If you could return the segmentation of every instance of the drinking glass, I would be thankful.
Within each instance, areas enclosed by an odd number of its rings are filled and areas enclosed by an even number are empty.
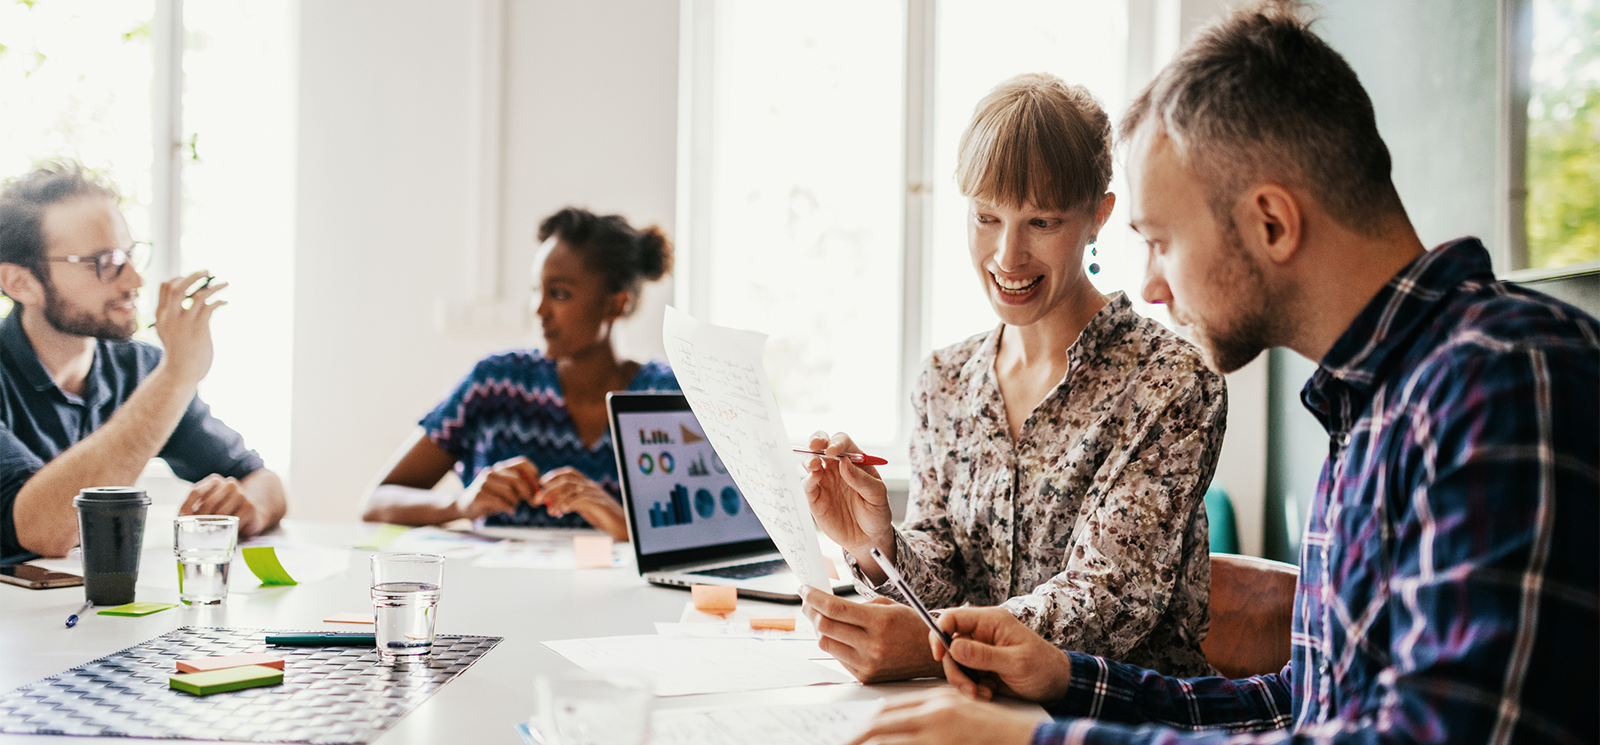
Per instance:
[[[178,516],[174,521],[174,550],[178,564],[180,601],[186,605],[212,605],[224,603],[228,594],[229,571],[237,543],[239,518],[234,516],[202,515]]]
[[[387,553],[371,556],[371,595],[376,616],[375,638],[381,661],[386,664],[425,660],[434,642],[436,617],[442,579],[443,556],[417,553]]]
[[[650,715],[654,700],[652,683],[648,677],[625,672],[595,673],[586,671],[557,675],[539,675],[535,682],[538,709],[531,721],[548,745],[643,745],[649,734]]]

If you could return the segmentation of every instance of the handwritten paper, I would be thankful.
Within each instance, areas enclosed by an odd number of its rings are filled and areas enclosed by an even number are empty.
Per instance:
[[[732,706],[709,709],[658,709],[652,716],[650,743],[654,745],[741,745],[745,743],[762,743],[766,745],[842,745],[864,731],[872,719],[883,707],[885,701],[879,699],[811,705]]]
[[[669,305],[664,319],[664,343],[673,371],[695,415],[716,452],[794,573],[811,587],[832,594],[813,520],[802,492],[783,421],[762,362],[766,338],[763,334],[726,328],[701,322]]]
[[[596,671],[626,671],[650,676],[654,681],[656,695],[672,696],[770,689],[821,684],[855,682],[852,676],[790,653],[773,648],[774,642],[735,638],[702,638],[641,635],[553,641],[543,642],[545,646],[582,667]]]

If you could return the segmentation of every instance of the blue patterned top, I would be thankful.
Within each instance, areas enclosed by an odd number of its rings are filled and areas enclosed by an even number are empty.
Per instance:
[[[470,484],[481,469],[519,455],[527,457],[543,474],[568,465],[587,476],[620,501],[620,492],[609,426],[592,448],[583,443],[566,408],[555,362],[534,349],[492,355],[480,361],[447,398],[419,422],[434,443],[457,460],[457,473],[464,484]],[[488,517],[488,525],[559,527],[586,527],[588,523],[575,512],[556,519],[542,506],[535,508],[522,502],[514,513],[501,513]],[[677,392],[680,388],[670,368],[660,361],[645,362],[626,389],[631,392]]]

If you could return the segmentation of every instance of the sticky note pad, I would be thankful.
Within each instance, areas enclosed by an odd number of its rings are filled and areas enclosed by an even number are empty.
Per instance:
[[[380,551],[386,549],[395,539],[411,529],[407,526],[385,524],[377,529],[354,548]]]
[[[176,604],[166,603],[134,602],[97,611],[98,615],[121,616],[144,616],[176,607]]]
[[[794,631],[796,627],[796,620],[792,617],[751,617],[748,624],[752,630],[769,630]]]
[[[169,687],[199,696],[248,688],[282,684],[284,674],[282,670],[258,665],[251,665],[203,672],[174,675],[169,678]]]
[[[237,655],[204,657],[178,660],[176,666],[179,673],[198,673],[253,665],[284,670],[284,659],[273,655],[264,653],[238,654]]]
[[[609,568],[613,566],[613,539],[608,536],[593,536],[579,535],[573,537],[575,564],[577,568]]]
[[[693,585],[691,589],[694,607],[700,611],[710,613],[724,613],[736,610],[737,606],[737,588],[727,585]]]
[[[374,612],[342,612],[334,614],[326,618],[322,619],[324,623],[341,623],[375,625],[375,619]]]
[[[263,585],[294,585],[298,584],[281,565],[275,551],[274,547],[268,546],[242,548],[241,553],[244,560],[249,569],[256,575]]]

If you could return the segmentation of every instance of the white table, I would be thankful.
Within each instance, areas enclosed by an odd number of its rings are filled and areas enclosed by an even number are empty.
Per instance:
[[[437,632],[504,637],[499,645],[388,731],[378,742],[388,745],[449,742],[520,743],[513,726],[533,713],[533,679],[538,673],[576,670],[575,665],[541,645],[545,640],[655,633],[655,622],[677,622],[689,593],[647,584],[632,567],[574,570],[500,569],[473,567],[470,559],[447,560]],[[222,607],[179,607],[140,618],[89,615],[71,630],[63,622],[83,602],[82,588],[35,590],[0,584],[0,691],[8,691],[188,625],[278,629],[362,630],[366,627],[320,622],[336,612],[369,610],[367,551],[354,550],[349,570],[325,580],[231,597]],[[661,698],[657,707],[813,703],[882,697],[932,685],[927,681],[874,686],[832,685],[725,694]],[[158,505],[152,508],[141,569],[139,601],[177,602],[176,590],[147,586],[146,577],[176,570],[170,554],[170,515]],[[377,526],[363,523],[326,523],[286,520],[280,530],[287,541],[347,549],[369,535]],[[3,743],[79,742],[84,738],[0,735]],[[255,584],[248,573],[232,582]],[[793,613],[797,606],[775,606]]]

